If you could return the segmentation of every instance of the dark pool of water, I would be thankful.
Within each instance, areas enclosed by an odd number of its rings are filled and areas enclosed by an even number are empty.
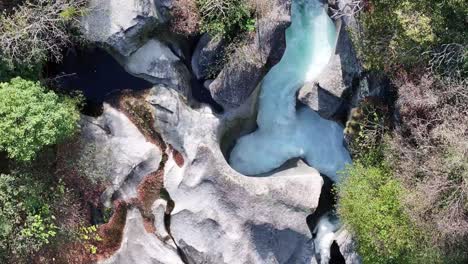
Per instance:
[[[90,115],[99,115],[102,104],[110,95],[123,90],[142,90],[151,88],[153,86],[151,83],[127,73],[123,67],[110,55],[105,50],[95,47],[85,49],[71,49],[66,52],[61,63],[52,63],[46,66],[45,75],[48,79],[52,87],[56,87],[63,92],[81,91],[86,99],[86,105],[83,113]],[[209,91],[203,87],[202,83],[193,78],[191,82],[191,89],[193,98],[199,102],[208,104],[218,113],[222,112],[223,108],[213,100]]]
[[[195,78],[192,78],[191,83],[191,85],[192,97],[199,102],[207,104],[211,106],[213,110],[217,113],[221,113],[224,111],[223,107],[216,102],[212,97],[209,91],[203,85],[203,83]]]
[[[81,91],[90,104],[100,104],[112,93],[126,89],[135,90],[141,90],[151,88],[152,84],[140,78],[133,76],[125,71],[123,67],[110,55],[106,51],[95,47],[82,50],[68,50],[65,55],[62,62],[58,64],[50,64],[46,67],[46,71],[45,75],[52,79],[51,82],[65,91]]]

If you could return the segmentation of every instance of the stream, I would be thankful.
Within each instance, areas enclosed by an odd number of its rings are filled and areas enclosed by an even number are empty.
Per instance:
[[[335,182],[341,178],[340,172],[352,161],[343,141],[343,128],[335,122],[322,118],[316,112],[305,106],[296,105],[296,94],[303,85],[316,79],[327,65],[335,50],[337,39],[336,27],[327,13],[324,5],[318,0],[294,0],[291,9],[292,21],[290,27],[286,31],[286,50],[280,62],[270,70],[263,80],[259,98],[259,110],[257,118],[258,129],[252,133],[238,139],[230,155],[229,162],[234,169],[243,174],[253,176],[271,171],[278,168],[287,161],[294,158],[302,158],[311,166]],[[311,228],[315,238],[315,252],[320,255],[321,263],[331,263],[331,249],[334,238],[334,233],[340,226],[338,219],[332,213],[333,201],[325,201],[321,198]],[[322,196],[332,199],[331,193],[331,183],[330,186],[322,189]]]

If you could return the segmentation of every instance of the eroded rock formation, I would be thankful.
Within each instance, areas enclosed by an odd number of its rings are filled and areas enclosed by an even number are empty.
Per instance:
[[[192,74],[202,82],[206,77],[206,67],[200,63],[208,44],[199,43],[198,58],[186,56],[181,43],[166,34],[147,34],[165,24],[171,7],[170,1],[146,1],[92,0],[90,4],[95,7],[83,22],[88,39],[105,47],[130,73],[153,83],[154,87],[126,102],[104,104],[103,116],[82,118],[83,140],[96,146],[95,163],[106,170],[109,184],[101,199],[109,207],[111,201],[122,200],[128,203],[125,226],[120,247],[111,257],[100,262],[107,264],[136,263],[227,263],[316,263],[319,259],[313,237],[305,219],[318,208],[323,182],[323,178],[317,170],[298,160],[291,161],[281,167],[257,177],[249,177],[236,172],[226,161],[229,151],[222,140],[229,133],[231,141],[253,130],[257,107],[258,85],[268,70],[281,59],[285,48],[284,33],[290,22],[290,0],[275,0],[268,11],[257,22],[258,33],[250,38],[238,52],[215,79],[206,83],[213,98],[227,110],[224,114],[217,114],[208,105],[194,104],[190,95]],[[333,234],[348,263],[358,263],[349,237],[339,230]],[[319,78],[319,84],[324,86],[339,98],[349,79],[339,76],[345,81],[331,82]],[[326,113],[331,117],[342,100],[329,104]],[[330,67],[329,72],[334,74],[341,61],[340,57],[332,59],[338,66]],[[248,51],[256,55],[246,60],[242,53]],[[309,108],[304,108],[304,112],[319,116]],[[328,120],[324,120],[334,128],[341,128]],[[139,102],[126,109],[127,103]],[[250,157],[255,160],[263,157]]]

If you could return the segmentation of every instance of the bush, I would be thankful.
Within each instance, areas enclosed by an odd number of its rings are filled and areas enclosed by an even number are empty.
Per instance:
[[[432,58],[431,53],[440,50],[441,46],[452,43],[462,46],[466,51],[468,37],[466,29],[467,23],[465,18],[468,11],[468,2],[460,0],[436,0],[415,1],[401,0],[371,0],[367,8],[367,12],[360,13],[359,18],[361,29],[357,32],[353,32],[356,47],[364,61],[365,67],[369,69],[385,69],[389,73],[402,66],[407,69],[414,67],[421,63],[428,63]],[[466,56],[461,64],[467,63]]]
[[[427,263],[429,258],[431,263],[437,263],[433,257],[425,247],[425,239],[419,232],[408,216],[400,200],[406,193],[401,184],[393,178],[388,167],[384,166],[378,166],[365,167],[358,160],[352,167],[348,167],[346,171],[347,177],[338,186],[338,193],[339,197],[337,211],[343,223],[349,227],[354,234],[358,244],[358,252],[363,259],[363,263]]]
[[[64,96],[60,96],[51,91],[47,91],[37,82],[28,81],[20,78],[15,78],[7,83],[0,83],[0,150],[7,152],[10,158],[21,161],[31,161],[43,147],[55,144],[74,134],[77,128],[77,122],[80,118],[78,110],[78,104],[79,100]]]
[[[468,129],[468,88],[465,81],[443,80],[429,76],[425,76],[415,83],[403,79],[399,85],[399,99],[397,103],[401,120],[390,142],[391,151],[388,156],[400,180],[413,191],[405,198],[412,219],[422,227],[431,231],[432,243],[443,249],[446,256],[465,256],[460,259],[460,263],[466,263],[468,246],[468,140],[466,136]]]
[[[6,12],[0,13],[0,81],[8,80],[8,77],[14,77],[26,70],[27,73],[34,69],[41,68],[44,63],[49,60],[60,61],[62,57],[62,49],[77,40],[78,26],[78,18],[83,12],[84,0],[60,0],[56,1],[42,0],[28,0],[18,6],[10,12]]]
[[[57,227],[55,224],[55,218],[51,210],[50,203],[54,198],[53,192],[43,184],[33,179],[30,176],[16,173],[11,175],[0,175],[0,259],[2,263],[26,263],[25,260],[51,241],[57,233]]]
[[[201,19],[200,28],[202,32],[207,32],[212,36],[221,36],[229,39],[235,37],[239,32],[250,31],[254,31],[255,21],[252,17],[252,12],[249,7],[249,4],[244,0],[196,0]]]
[[[382,144],[385,135],[389,129],[389,107],[380,100],[372,97],[366,97],[361,101],[357,107],[352,109],[349,120],[344,131],[349,143],[348,146],[350,152],[353,159],[358,159],[367,166],[378,166],[382,162],[384,154]]]

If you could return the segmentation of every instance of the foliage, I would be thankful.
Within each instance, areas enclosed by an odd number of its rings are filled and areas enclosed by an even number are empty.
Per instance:
[[[405,198],[410,214],[414,221],[431,233],[432,243],[443,249],[446,256],[459,255],[468,250],[468,141],[466,135],[468,128],[468,87],[466,81],[441,79],[429,76],[423,76],[420,81],[412,82],[403,79],[399,85],[399,98],[397,105],[399,109],[400,121],[398,127],[389,143],[391,150],[387,154],[398,177],[412,192]],[[466,263],[468,259],[466,253],[459,263]]]
[[[422,62],[426,63],[433,58],[428,54],[441,49],[439,48],[443,45],[455,43],[466,50],[468,37],[466,29],[468,25],[466,18],[468,10],[468,2],[461,0],[429,0],[419,1],[397,0],[372,0],[366,8],[367,12],[361,12],[359,16],[360,30],[352,34],[357,49],[364,61],[365,67],[369,69],[384,69],[390,72],[401,66],[410,69]],[[462,65],[467,63],[465,55]]]
[[[227,38],[232,38],[240,32],[249,31],[253,31],[255,28],[255,20],[251,18],[253,13],[248,3],[244,0],[196,0],[201,19],[200,27],[201,31],[206,32],[213,36],[219,36]]]
[[[2,59],[0,61],[0,81],[5,81],[12,77],[21,76],[25,73],[24,77],[31,77],[27,74],[35,73],[36,79],[38,71],[45,62],[49,60],[59,61],[62,57],[62,49],[77,40],[78,24],[78,20],[84,11],[84,0],[60,0],[56,1],[42,0],[28,0],[18,6],[10,12],[4,12],[0,13],[0,54]]]
[[[24,64],[5,60],[5,58],[0,58],[0,82],[6,82],[17,76],[21,76],[26,79],[33,80],[37,80],[41,77],[41,73],[43,68],[45,64],[45,61],[37,61],[33,64]]]
[[[50,203],[55,197],[56,192],[52,188],[52,191],[40,182],[38,182],[28,175],[14,173],[10,175],[0,175],[0,259],[4,264],[16,258],[19,263],[28,256],[36,252],[51,241],[57,235],[57,227],[55,222],[55,218],[50,207]]]
[[[426,263],[429,257],[436,264],[434,257],[425,247],[425,239],[419,232],[411,221],[400,201],[401,197],[406,193],[400,182],[393,178],[388,167],[384,166],[365,166],[358,161],[346,170],[347,177],[338,186],[339,201],[337,209],[339,215],[343,222],[354,232],[358,245],[358,251],[363,259],[363,263]]]
[[[386,132],[388,131],[389,123],[388,118],[389,110],[387,106],[375,98],[366,97],[362,100],[356,108],[352,109],[349,121],[346,123],[345,134],[349,142],[349,149],[353,158],[358,159],[365,163],[367,165],[379,165],[383,158],[383,147],[382,142]]]
[[[97,246],[93,244],[102,241],[102,239],[98,233],[98,228],[95,224],[90,226],[84,226],[79,229],[78,234],[79,239],[85,243],[85,247],[88,249],[91,254],[96,254],[97,252]]]
[[[78,106],[79,100],[64,96],[60,96],[51,91],[47,91],[37,82],[28,81],[20,78],[15,78],[7,83],[0,83],[0,150],[7,152],[10,158],[22,161],[31,161],[43,147],[55,144],[74,134],[77,128],[77,122],[79,118]]]

